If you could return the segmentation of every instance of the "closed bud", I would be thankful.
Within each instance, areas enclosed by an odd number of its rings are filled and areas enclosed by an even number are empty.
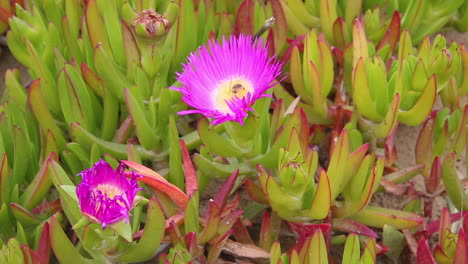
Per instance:
[[[151,9],[147,9],[142,11],[133,22],[133,26],[137,34],[142,37],[152,38],[159,37],[163,36],[169,30],[170,26],[170,22],[162,15],[158,13]]]

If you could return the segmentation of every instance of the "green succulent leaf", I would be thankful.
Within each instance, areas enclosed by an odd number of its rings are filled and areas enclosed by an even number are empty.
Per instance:
[[[400,111],[398,116],[398,120],[403,123],[407,125],[416,126],[422,123],[426,118],[429,114],[432,109],[433,104],[434,104],[437,93],[437,83],[434,74],[428,81],[423,91],[416,102],[412,108],[407,111]]]
[[[147,119],[144,111],[142,107],[142,103],[138,102],[137,98],[129,89],[125,89],[125,96],[128,109],[134,122],[137,135],[139,139],[143,146],[147,149],[152,149],[158,146],[159,142],[159,136],[154,133],[154,130],[149,123]]]
[[[354,70],[353,81],[353,98],[356,106],[359,112],[365,117],[373,121],[378,122],[382,121],[383,116],[379,114],[376,110],[375,104],[372,98],[370,89],[369,84],[367,78],[368,75],[366,71],[365,62],[363,58],[359,58],[356,63],[356,66]]]
[[[310,208],[303,214],[313,219],[324,219],[329,213],[331,205],[331,193],[330,182],[325,170],[322,170],[320,174],[319,180],[316,192]]]
[[[165,222],[165,218],[161,209],[155,199],[150,199],[148,206],[148,210],[147,217],[145,222],[146,224],[142,236],[136,244],[132,244],[128,250],[128,251],[123,254],[119,257],[120,260],[126,262],[141,262],[150,259],[154,255],[160,244],[164,234],[164,228]]]
[[[303,24],[296,16],[290,8],[289,5],[287,5],[285,1],[280,1],[281,4],[286,18],[288,27],[294,35],[298,36],[306,34],[309,31],[306,25]]]
[[[309,263],[313,263],[328,264],[328,259],[327,248],[326,246],[324,237],[322,232],[319,228],[312,236],[308,250],[308,255],[306,258],[308,262]]]
[[[35,176],[31,183],[26,189],[20,197],[20,204],[28,210],[31,210],[39,204],[43,200],[50,190],[51,185],[52,187],[52,182],[50,178],[50,174],[48,171],[49,167],[48,166],[48,161],[52,159],[57,161],[57,155],[52,151],[47,158],[43,163],[39,171]]]
[[[14,203],[10,203],[10,208],[13,215],[22,225],[29,226],[38,225],[41,221],[25,208],[18,204]]]
[[[384,254],[387,256],[396,261],[398,260],[401,253],[404,248],[405,244],[405,238],[404,234],[399,231],[395,228],[391,226],[385,225],[383,228],[383,245],[387,246],[390,249]]]
[[[124,144],[120,144],[103,140],[93,135],[87,131],[78,124],[72,122],[71,127],[71,134],[74,140],[87,149],[91,149],[92,144],[95,143],[100,147],[102,152],[107,153],[118,159],[123,159],[127,158],[127,146]],[[143,159],[160,160],[163,156],[167,156],[167,152],[162,152],[160,156],[152,151],[146,149],[142,146],[134,146],[135,150],[140,156]]]
[[[329,178],[331,191],[331,199],[334,200],[341,192],[346,185],[348,179],[345,178],[347,165],[349,157],[349,138],[346,130],[343,130],[338,138],[338,139],[332,154],[331,155],[330,162],[328,167],[327,174]]]
[[[58,260],[63,263],[77,263],[75,262],[84,263],[96,263],[89,259],[84,258],[73,245],[70,241],[60,225],[57,219],[57,214],[52,216],[50,222],[50,235],[52,248]]]
[[[11,178],[8,165],[8,158],[6,153],[3,153],[0,165],[0,204],[8,204],[10,200],[10,178]]]
[[[132,87],[128,80],[125,76],[125,74],[120,68],[113,60],[108,53],[108,49],[106,49],[101,43],[94,47],[94,62],[97,72],[104,82],[105,89],[113,94],[120,102],[124,102],[124,88]]]
[[[66,142],[65,138],[61,130],[57,125],[55,120],[49,110],[47,104],[41,91],[42,82],[39,79],[34,81],[29,88],[28,103],[31,107],[32,111],[34,115],[38,121],[40,128],[45,132],[50,130],[54,135],[58,145],[61,150]]]
[[[203,142],[208,148],[212,152],[217,155],[228,157],[237,157],[247,153],[247,150],[243,149],[236,145],[233,141],[226,138],[218,134],[218,132],[212,127],[210,127],[208,119],[202,117],[198,124],[198,132]]]
[[[376,263],[376,244],[375,239],[371,238],[372,239],[369,239],[364,249],[363,253],[361,257],[361,263],[366,264],[372,264]]]
[[[342,261],[342,263],[358,264],[359,263],[360,255],[360,248],[359,239],[357,235],[355,234],[349,234],[346,240]]]
[[[333,42],[333,24],[337,18],[338,17],[336,9],[337,5],[337,1],[335,0],[320,0],[320,20],[322,27],[323,32],[324,32],[327,39],[331,42]]]
[[[398,114],[400,103],[400,96],[397,92],[394,97],[390,105],[387,113],[383,121],[375,126],[375,130],[374,132],[377,138],[384,138],[388,136],[394,129],[395,127],[398,123]]]
[[[60,102],[66,123],[78,122],[86,129],[90,131],[94,131],[96,126],[95,121],[95,116],[99,115],[99,113],[92,103],[91,95],[86,87],[84,82],[76,68],[68,64],[60,72],[58,78],[59,95],[61,99]]]
[[[448,195],[450,199],[459,210],[468,210],[468,196],[464,193],[464,189],[459,179],[457,170],[455,164],[455,160],[456,158],[455,153],[448,154],[443,162],[442,169],[442,178]]]
[[[353,220],[365,225],[373,227],[382,228],[385,224],[390,225],[398,229],[405,229],[409,228],[416,227],[421,224],[423,219],[419,215],[412,213],[391,209],[371,206],[367,206],[360,214],[349,217],[349,219]]]

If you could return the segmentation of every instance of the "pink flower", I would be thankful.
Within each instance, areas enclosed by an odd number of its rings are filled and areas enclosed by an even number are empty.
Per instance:
[[[177,79],[182,84],[180,88],[176,87],[170,87],[184,94],[181,100],[196,109],[178,112],[181,115],[199,113],[214,119],[211,124],[217,124],[227,121],[236,121],[243,125],[243,119],[248,115],[247,111],[253,111],[251,107],[257,99],[266,96],[265,91],[275,85],[274,81],[281,72],[281,64],[273,57],[269,57],[267,48],[263,45],[261,39],[253,40],[251,36],[231,36],[229,40],[223,39],[222,44],[212,41],[207,45],[200,47],[197,52],[190,55],[186,64],[183,64],[183,73],[177,73]]]
[[[116,171],[104,160],[99,160],[93,167],[81,172],[82,182],[77,186],[76,191],[79,201],[79,205],[84,215],[94,222],[101,224],[103,229],[108,225],[124,219],[129,222],[129,212],[133,207],[134,200],[137,193],[140,189],[135,178],[139,175],[130,171],[134,176],[130,179],[126,178],[124,174],[124,165],[120,164]]]

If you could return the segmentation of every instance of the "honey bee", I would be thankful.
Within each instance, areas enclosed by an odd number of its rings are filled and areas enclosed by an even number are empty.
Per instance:
[[[243,84],[237,84],[233,86],[232,85],[231,91],[233,95],[236,95],[239,91],[243,90],[241,91],[245,91],[245,88],[241,85]]]

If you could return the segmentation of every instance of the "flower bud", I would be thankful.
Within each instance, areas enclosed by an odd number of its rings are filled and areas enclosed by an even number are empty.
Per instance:
[[[170,27],[170,22],[162,15],[158,13],[151,9],[147,9],[142,11],[133,22],[132,24],[138,36],[150,38],[160,37],[167,33]]]

